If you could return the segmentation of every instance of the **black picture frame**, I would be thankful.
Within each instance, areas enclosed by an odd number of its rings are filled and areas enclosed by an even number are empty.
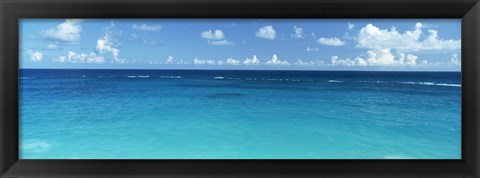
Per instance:
[[[478,0],[296,0],[146,0],[0,0],[0,17],[1,21],[0,44],[0,177],[170,177],[460,177],[480,177],[480,172],[480,136],[479,78],[480,66],[480,4]],[[457,160],[18,160],[18,100],[19,18],[455,18],[462,19],[462,68],[462,160]]]

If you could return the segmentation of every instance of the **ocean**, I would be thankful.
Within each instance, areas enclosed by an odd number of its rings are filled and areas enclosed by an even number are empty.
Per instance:
[[[461,72],[382,72],[338,71],[264,71],[230,70],[77,70],[21,69],[19,78],[20,159],[461,159]]]

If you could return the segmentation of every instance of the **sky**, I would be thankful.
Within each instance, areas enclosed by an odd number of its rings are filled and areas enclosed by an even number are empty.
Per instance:
[[[461,19],[456,19],[20,19],[20,68],[98,69],[228,69],[251,70],[351,70],[374,71],[461,71]]]

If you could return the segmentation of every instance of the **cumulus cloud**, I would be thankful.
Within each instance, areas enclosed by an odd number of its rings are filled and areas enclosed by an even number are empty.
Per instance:
[[[307,51],[309,52],[320,51],[320,49],[316,47],[307,47],[306,50]]]
[[[225,38],[225,36],[222,30],[217,29],[213,31],[212,30],[204,31],[201,33],[201,37],[209,40],[220,40]]]
[[[93,52],[87,53],[77,53],[73,51],[69,51],[66,55],[59,56],[54,62],[67,63],[104,63],[105,61],[104,57],[102,56],[100,56]]]
[[[56,50],[60,48],[56,45],[54,44],[53,44],[48,44],[47,47],[47,49],[52,50]]]
[[[113,43],[111,42],[110,35],[106,34],[103,38],[97,40],[97,43],[96,48],[100,53],[101,54],[108,53],[113,57],[114,61],[111,62],[113,63],[123,63],[124,61],[120,59],[119,60],[119,56],[120,50],[114,47],[113,48]]]
[[[376,49],[393,49],[401,51],[409,51],[432,50],[451,50],[460,49],[460,40],[446,40],[439,38],[438,31],[431,29],[427,31],[428,33],[426,38],[422,40],[422,23],[416,23],[414,30],[406,31],[404,33],[398,32],[394,26],[390,29],[381,29],[371,24],[365,25],[367,26],[361,28],[357,40],[357,47],[361,48]]]
[[[259,28],[257,32],[256,31],[256,36],[260,38],[263,38],[271,40],[275,39],[276,35],[276,32],[274,28],[272,27],[274,26],[266,26]]]
[[[332,56],[331,59],[331,65],[335,65],[352,66],[368,66],[368,62],[363,58],[359,57],[357,57],[354,59],[347,58],[343,59],[341,59],[337,56]]]
[[[274,54],[271,59],[271,60],[265,62],[266,65],[289,65],[288,61],[283,61],[279,60],[276,54]]]
[[[217,63],[213,60],[201,60],[197,58],[194,58],[194,64],[197,65],[202,65],[206,64],[210,65],[214,65]]]
[[[299,39],[304,37],[303,28],[296,26],[293,27],[295,33],[290,36],[294,37],[292,38]]]
[[[80,40],[81,36],[80,37],[81,28],[80,24],[82,20],[76,19],[68,19],[54,28],[49,29],[41,32],[42,35],[48,38],[65,42],[75,42]]]
[[[247,59],[243,61],[243,64],[248,65],[256,65],[260,64],[260,60],[258,59],[256,55],[252,55],[254,56],[251,58],[245,58]]]
[[[324,37],[317,39],[317,42],[323,45],[332,46],[341,46],[345,45],[345,41],[339,40],[341,39],[334,37],[336,38],[322,38]]]
[[[43,53],[42,53],[38,51],[36,51],[28,50],[27,53],[29,57],[30,60],[34,62],[41,62],[43,58]]]
[[[208,44],[216,46],[231,46],[236,44],[232,41],[222,40],[216,41],[212,41],[208,40],[208,42],[207,40]]]
[[[150,25],[144,24],[140,25],[134,24],[132,25],[132,29],[136,30],[152,32],[158,32],[163,28],[159,25]]]
[[[174,60],[172,56],[168,56],[168,57],[165,62],[165,64],[173,64],[174,62]]]
[[[355,25],[351,23],[348,23],[348,30],[353,30],[355,27]]]
[[[300,66],[311,66],[324,65],[324,62],[322,61],[314,62],[316,61],[304,61],[300,59],[296,59],[298,60],[293,64]]]
[[[375,66],[380,66],[401,65],[405,65],[416,66],[418,57],[412,54],[408,54],[401,52],[399,52],[396,56],[393,54],[391,49],[373,49],[368,51],[367,52],[367,56],[365,60],[368,62],[368,65]]]
[[[455,53],[456,54],[452,54],[452,56],[450,60],[451,63],[458,66],[461,66],[461,60],[459,59],[457,54]]]
[[[226,61],[227,64],[232,65],[240,65],[241,63],[241,62],[232,58],[228,58]]]

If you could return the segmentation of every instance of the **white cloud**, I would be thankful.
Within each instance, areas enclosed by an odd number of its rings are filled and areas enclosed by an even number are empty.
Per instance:
[[[225,36],[222,30],[217,29],[213,31],[212,30],[204,31],[201,33],[201,37],[206,39],[213,40],[220,40],[225,38]]]
[[[165,64],[173,64],[174,62],[174,60],[172,56],[168,56],[168,58],[166,60]]]
[[[373,49],[368,51],[367,52],[367,56],[366,60],[368,63],[368,65],[377,66],[384,66],[399,65],[403,65],[416,66],[418,57],[412,54],[406,54],[402,52],[398,53],[398,55],[396,56],[392,54],[392,50],[390,49]]]
[[[206,63],[205,60],[201,60],[197,58],[194,58],[194,64],[197,65],[202,65]]]
[[[43,53],[36,51],[28,50],[27,53],[28,54],[31,61],[36,62],[41,62],[43,58]]]
[[[113,47],[113,43],[112,43],[109,35],[107,33],[102,39],[98,39],[97,42],[96,49],[102,54],[106,52],[110,54],[113,58],[115,60],[111,62],[113,63],[123,63],[126,61],[119,59],[119,55],[120,51],[119,49]]]
[[[163,28],[159,25],[152,25],[152,26],[145,24],[140,25],[134,24],[132,25],[132,29],[137,30],[143,31],[154,32],[158,32]]]
[[[337,56],[332,56],[331,59],[331,65],[335,65],[352,66],[367,66],[368,64],[368,63],[365,59],[360,57],[356,57],[355,59],[351,60],[350,58],[342,59],[341,59]]]
[[[103,56],[99,56],[95,53],[94,52],[86,53],[78,53],[71,51],[70,51],[66,54],[68,55],[59,56],[56,60],[55,58],[54,62],[69,63],[104,63],[104,61],[105,61]]]
[[[432,50],[451,50],[460,49],[460,40],[446,40],[438,38],[438,31],[434,30],[427,30],[428,34],[426,38],[422,40],[422,29],[423,25],[420,23],[416,23],[414,31],[406,31],[403,33],[398,32],[394,26],[390,29],[381,29],[371,24],[369,24],[364,27],[359,31],[359,35],[357,41],[357,47],[361,48],[376,49],[393,49],[401,51],[409,51]]]
[[[202,65],[206,64],[210,65],[214,65],[217,63],[213,60],[201,60],[197,58],[194,58],[194,64],[197,65]]]
[[[316,47],[308,47],[307,46],[306,51],[311,52],[316,51],[320,51],[320,49]]]
[[[241,63],[241,62],[232,58],[228,58],[226,61],[227,64],[232,65],[240,65]]]
[[[47,47],[47,49],[51,50],[55,50],[59,49],[57,45],[53,44],[48,44]]]
[[[455,53],[456,54],[452,54],[452,56],[450,60],[451,63],[458,66],[461,66],[461,60],[459,59],[457,54]]]
[[[232,41],[222,40],[216,41],[212,41],[208,40],[208,44],[216,46],[231,46],[236,44]]]
[[[55,28],[52,28],[41,32],[42,35],[46,37],[51,39],[58,40],[66,42],[75,42],[80,40],[81,36],[80,35],[81,29],[80,22],[83,20],[75,19],[68,19],[64,22],[60,24]]]
[[[295,33],[291,35],[293,38],[299,39],[304,37],[303,28],[296,26],[293,27],[293,28],[295,32]]]
[[[271,59],[271,60],[265,62],[266,65],[289,65],[288,61],[283,61],[279,60],[276,54],[274,54]]]
[[[351,23],[348,23],[348,30],[353,30],[355,27],[355,25]]]
[[[311,66],[324,65],[324,62],[322,61],[317,62],[311,61],[304,61],[300,59],[296,59],[298,60],[293,64],[300,66]]]
[[[271,40],[275,39],[276,35],[276,32],[274,28],[272,27],[274,26],[266,26],[259,28],[257,32],[256,31],[256,36],[260,38],[263,38]]]
[[[319,43],[323,45],[334,46],[341,46],[345,45],[345,42],[340,40],[339,38],[320,38],[316,41]]]
[[[248,58],[242,62],[244,63],[242,64],[249,65],[256,65],[260,64],[260,60],[258,59],[256,55],[252,55],[254,56],[252,58]]]

